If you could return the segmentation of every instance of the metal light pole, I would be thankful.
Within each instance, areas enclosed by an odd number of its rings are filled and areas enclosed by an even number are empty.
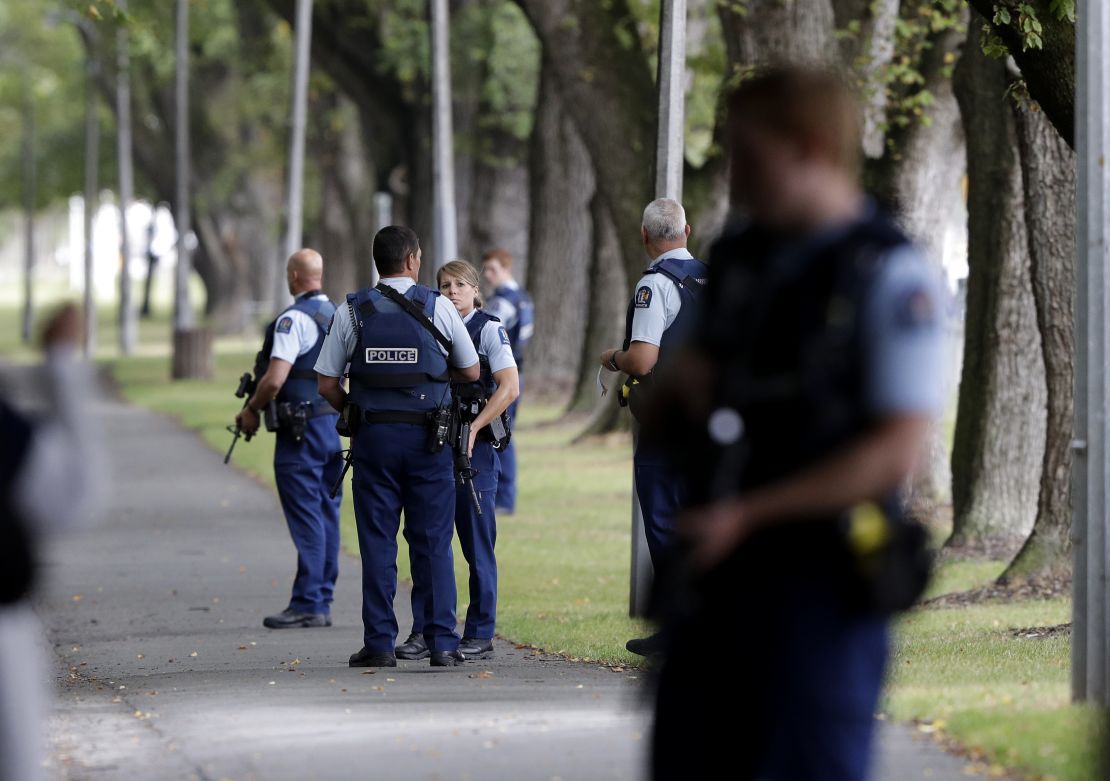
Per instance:
[[[1101,0],[1080,0],[1077,11],[1077,106],[1076,147],[1078,154],[1077,272],[1075,422],[1072,543],[1074,559],[1072,665],[1073,699],[1104,706],[1110,703],[1110,658],[1107,634],[1110,624],[1107,614],[1108,534],[1107,481],[1110,471],[1107,446],[1110,423],[1107,413],[1108,403],[1107,368],[1110,363],[1110,309],[1107,298],[1108,228],[1110,221],[1110,180],[1102,162],[1110,151],[1110,54],[1105,47],[1110,43],[1110,11]]]
[[[30,343],[32,336],[33,314],[33,276],[35,256],[34,235],[36,170],[35,165],[34,132],[34,105],[31,74],[25,71],[25,84],[22,137],[24,232],[24,303],[21,334],[24,343]]]
[[[117,33],[117,155],[119,180],[120,248],[122,259],[119,286],[119,315],[120,349],[125,356],[132,353],[136,339],[136,323],[132,297],[130,268],[131,250],[128,216],[127,212],[132,203],[134,190],[131,129],[130,66],[128,32],[122,23]],[[118,0],[118,8],[126,14],[127,0]]]
[[[296,0],[294,67],[292,97],[288,184],[286,209],[287,221],[284,249],[284,257],[280,259],[280,266],[283,273],[286,259],[301,247],[303,228],[303,194],[308,75],[310,66],[311,27],[312,23],[312,0]],[[282,272],[278,277],[285,278]]]
[[[188,284],[191,262],[187,239],[190,230],[189,185],[189,164],[190,158],[188,116],[188,41],[189,7],[188,0],[177,0],[176,12],[175,71],[175,163],[176,185],[175,224],[177,231],[177,262],[175,274],[174,313],[174,331],[186,331],[193,326],[193,315],[189,300]]]
[[[683,186],[687,0],[662,0],[660,10],[660,43],[657,82],[659,93],[659,120],[657,132],[655,195],[681,201]],[[644,616],[648,607],[653,570],[648,549],[639,499],[633,482],[631,571],[629,612],[633,616]],[[634,425],[634,443],[638,443],[638,427]]]
[[[97,88],[96,83],[99,73],[99,64],[91,41],[86,61],[86,101],[84,209],[84,334],[84,356],[91,359],[95,348],[96,328],[96,317],[94,287],[94,242],[93,231],[98,199],[98,182],[99,132]]]
[[[438,255],[436,267],[458,256],[453,147],[453,134],[448,33],[449,15],[447,0],[430,0],[431,27],[433,116],[432,114],[435,246]]]

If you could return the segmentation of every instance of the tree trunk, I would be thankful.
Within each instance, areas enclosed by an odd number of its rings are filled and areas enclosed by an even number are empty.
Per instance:
[[[750,0],[744,3],[719,3],[718,7],[728,58],[733,75],[738,75],[751,68],[771,62],[832,63],[839,61],[839,52],[834,34],[836,24],[831,0]]]
[[[1075,251],[1076,219],[1076,156],[1036,105],[1027,104],[1014,109],[1019,139],[1025,196],[1025,213],[1032,268],[1032,284],[1041,339],[1047,389],[1047,427],[1036,522],[1018,555],[1003,574],[1003,580],[1047,575],[1056,576],[1070,574],[1070,534],[1071,517],[1070,488],[1072,461],[1074,367]]]
[[[1034,519],[1045,436],[1045,399],[1044,368],[1031,287],[1014,119],[1005,102],[1009,82],[1005,63],[985,57],[978,43],[980,21],[974,20],[954,80],[967,140],[969,239],[969,267],[965,346],[952,460],[954,525],[949,545],[1014,543],[1028,534]]]
[[[372,243],[374,232],[373,181],[362,150],[359,114],[351,102],[336,92],[331,92],[319,100],[313,111],[315,135],[318,141],[316,152],[321,178],[320,211],[311,233],[313,242],[325,259],[324,289],[334,301],[342,301],[345,294],[368,285],[371,281]]]
[[[639,230],[643,208],[653,197],[657,117],[656,90],[647,59],[640,42],[640,32],[626,0],[611,0],[602,4],[593,0],[517,0],[536,32],[566,108],[581,135],[593,165],[598,190],[615,227],[619,254],[610,260],[622,262],[627,276],[641,272],[645,262]]]
[[[528,286],[535,305],[535,332],[530,348],[528,374],[530,390],[568,400],[579,379],[579,367],[582,363],[590,300],[589,277],[592,264],[591,232],[592,224],[590,209],[595,189],[593,171],[588,154],[574,125],[566,113],[547,65],[542,70],[532,141],[531,164],[531,209],[529,243],[530,268]]]
[[[900,132],[891,134],[882,160],[877,163],[878,170],[885,170],[888,181],[878,185],[881,192],[889,194],[907,231],[938,267],[949,256],[966,251],[968,217],[963,188],[966,171],[966,151],[959,109],[945,65],[946,57],[958,50],[959,36],[946,33],[933,37],[920,63],[925,86],[936,100],[927,112],[928,121],[915,118],[911,125]],[[919,517],[934,518],[938,507],[951,503],[952,472],[945,422],[941,420],[932,424],[912,485],[910,499],[913,511]],[[951,380],[954,388],[961,344],[957,333],[949,334],[949,348],[953,354]]]
[[[615,226],[602,199],[599,194],[593,200],[591,207],[593,226],[593,252],[589,277],[589,303],[588,328],[582,351],[580,378],[570,409],[580,411],[593,410],[594,414],[585,433],[601,433],[616,427],[620,418],[615,411],[614,394],[618,389],[612,386],[605,400],[599,400],[596,383],[600,355],[605,349],[620,345],[623,336],[624,322],[631,291],[627,275],[620,261],[621,249]]]

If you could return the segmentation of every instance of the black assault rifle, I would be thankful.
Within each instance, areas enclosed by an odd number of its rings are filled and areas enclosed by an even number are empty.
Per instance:
[[[472,423],[477,414],[478,403],[463,399],[456,399],[452,417],[453,429],[452,444],[454,451],[454,467],[457,484],[468,487],[478,517],[483,515],[479,496],[472,479],[479,473],[472,466],[469,452],[469,448]]]
[[[242,408],[246,408],[247,404],[257,388],[257,380],[249,373],[243,373],[240,378],[238,387],[235,393],[235,397],[244,399]],[[228,464],[232,455],[234,449],[239,439],[244,434],[237,423],[236,425],[227,427],[228,431],[234,435],[224,459],[224,465]],[[254,434],[248,433],[244,436],[248,443]]]

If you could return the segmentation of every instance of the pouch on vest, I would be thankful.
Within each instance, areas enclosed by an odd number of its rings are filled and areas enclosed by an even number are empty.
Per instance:
[[[848,584],[850,598],[867,613],[886,616],[911,609],[924,592],[931,573],[933,556],[929,543],[929,534],[923,525],[907,517],[898,510],[886,510],[871,501],[858,505],[841,518],[839,525],[842,540],[853,564],[853,581]]]
[[[627,407],[632,415],[637,421],[642,423],[646,417],[651,403],[656,384],[653,373],[640,377],[628,376],[620,389],[618,396],[618,404],[622,407]]]

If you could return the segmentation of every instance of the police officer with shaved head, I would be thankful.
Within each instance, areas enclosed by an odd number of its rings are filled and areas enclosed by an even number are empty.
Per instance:
[[[466,661],[458,649],[460,639],[456,631],[456,587],[452,551],[456,493],[453,455],[446,441],[451,381],[474,382],[480,378],[479,357],[457,309],[437,292],[417,283],[423,257],[417,235],[407,227],[389,226],[374,236],[373,253],[381,284],[347,295],[346,306],[339,309],[315,367],[320,391],[337,410],[344,410],[352,434],[354,506],[363,573],[363,647],[348,660],[351,667],[396,667],[395,649],[398,627],[393,607],[397,584],[397,535],[403,511],[414,584],[425,594],[422,630],[432,666],[454,666]],[[339,383],[349,363],[349,393]]]
[[[621,348],[606,350],[601,356],[601,365],[611,371],[627,373],[629,379],[622,390],[621,404],[627,404],[635,415],[647,402],[655,371],[664,365],[690,333],[696,322],[702,291],[708,272],[706,265],[694,257],[686,247],[691,230],[683,206],[675,200],[662,198],[650,203],[644,210],[641,235],[650,264],[637,285],[627,313],[625,339]],[[683,499],[683,481],[668,459],[666,452],[646,433],[638,439],[634,455],[634,480],[643,518],[650,557],[657,573],[668,553],[673,523]],[[644,656],[655,656],[663,650],[662,636],[632,639],[625,645],[630,652]]]
[[[340,443],[335,429],[336,413],[317,390],[314,366],[336,307],[322,292],[323,258],[313,249],[300,249],[287,261],[287,285],[295,301],[266,328],[263,346],[256,359],[257,388],[235,421],[244,433],[255,434],[265,413],[268,428],[275,429],[274,471],[280,500],[297,553],[297,570],[288,607],[280,613],[264,618],[263,625],[272,629],[309,628],[331,626],[330,609],[338,573],[340,497],[330,497],[330,488],[341,470]]]

